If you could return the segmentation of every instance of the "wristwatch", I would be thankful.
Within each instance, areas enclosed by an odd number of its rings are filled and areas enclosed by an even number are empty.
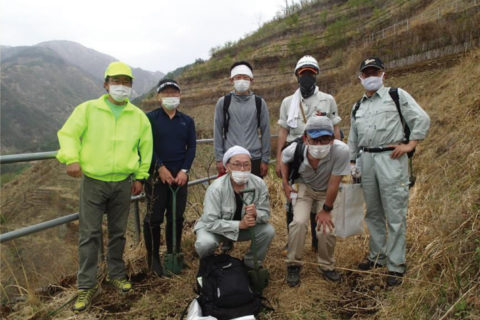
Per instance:
[[[182,171],[187,174],[188,174],[189,170],[187,169],[181,169],[181,171]]]
[[[327,212],[329,212],[333,210],[333,206],[328,206],[328,205],[324,203],[322,209]]]

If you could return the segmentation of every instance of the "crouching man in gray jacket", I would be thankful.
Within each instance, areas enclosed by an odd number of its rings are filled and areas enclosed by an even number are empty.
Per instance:
[[[204,210],[202,216],[197,222],[194,228],[196,235],[195,250],[201,258],[213,254],[220,244],[226,245],[234,241],[247,241],[251,240],[248,229],[253,227],[255,238],[258,262],[261,266],[274,235],[275,231],[272,225],[268,223],[270,212],[268,190],[264,180],[250,173],[251,167],[251,157],[249,151],[239,146],[233,146],[224,154],[223,161],[227,174],[214,181],[207,190],[204,201]],[[250,268],[254,267],[252,248],[250,248],[244,257],[244,264]],[[250,193],[242,194],[242,190],[255,189],[254,195]],[[243,205],[242,196],[244,196],[246,201],[250,205]]]

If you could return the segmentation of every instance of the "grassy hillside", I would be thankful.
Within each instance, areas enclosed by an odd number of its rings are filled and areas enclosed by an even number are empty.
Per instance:
[[[342,281],[338,284],[327,283],[316,270],[313,254],[306,255],[301,287],[289,288],[285,282],[285,259],[281,253],[286,237],[282,191],[272,169],[266,180],[270,191],[273,223],[278,231],[265,262],[272,278],[265,294],[275,307],[275,312],[263,315],[262,319],[480,319],[480,168],[480,126],[477,118],[480,113],[480,50],[478,44],[479,7],[472,1],[350,1],[316,1],[282,19],[277,19],[250,36],[215,53],[211,60],[190,67],[178,79],[183,88],[183,111],[194,116],[201,137],[211,137],[214,105],[219,96],[229,91],[228,66],[232,60],[246,57],[254,63],[255,91],[265,97],[270,109],[272,128],[274,132],[281,98],[292,93],[296,86],[292,71],[295,62],[305,52],[317,57],[323,67],[319,80],[320,89],[334,94],[343,120],[342,125],[348,134],[350,108],[362,93],[356,74],[359,62],[365,55],[378,54],[387,62],[387,83],[409,91],[431,116],[432,124],[428,138],[420,144],[414,162],[417,183],[411,191],[409,213],[407,219],[407,274],[403,285],[393,289],[385,288],[382,268],[368,274],[355,268],[367,251],[368,235],[351,238],[337,243],[336,258]],[[28,243],[28,239],[47,247],[47,252],[75,251],[75,223],[67,226],[71,233],[57,234],[57,229],[2,246],[2,264],[10,263],[10,269],[2,266],[3,316],[9,319],[37,319],[54,317],[63,319],[74,318],[69,306],[64,306],[75,294],[75,257],[68,260],[71,264],[51,273],[41,267],[39,247]],[[179,277],[154,279],[145,272],[144,246],[134,244],[132,227],[128,235],[128,248],[125,256],[134,285],[133,293],[119,295],[106,285],[89,313],[78,318],[155,319],[178,319],[180,313],[195,295],[192,289],[199,260],[194,255],[192,225],[201,212],[204,185],[190,188],[183,248],[189,267]],[[2,188],[2,231],[41,220],[50,212],[65,214],[76,211],[77,181],[65,177],[62,166],[50,162],[37,164],[18,179]],[[192,178],[206,176],[212,161],[211,146],[200,146]],[[38,284],[45,278],[58,284],[46,297],[33,293],[36,286],[24,284],[34,276]],[[27,297],[27,301],[15,304],[14,293],[8,301],[4,293],[13,289]],[[52,191],[41,196],[33,193],[40,184]],[[302,35],[310,31],[319,38],[309,44]],[[246,246],[236,245],[233,254],[240,257]],[[153,99],[146,99],[143,104],[146,109],[155,107]],[[366,35],[381,34],[385,35],[373,41],[366,40]],[[336,34],[336,42],[324,42],[327,34]],[[399,29],[393,34],[386,28],[396,23]],[[41,203],[45,208],[39,218],[36,213]],[[36,239],[55,239],[56,244]],[[305,40],[302,46],[287,45]],[[245,56],[241,56],[242,50],[252,50]],[[434,19],[433,11],[442,19]],[[403,27],[409,17],[408,29]],[[54,255],[42,254],[50,259]]]

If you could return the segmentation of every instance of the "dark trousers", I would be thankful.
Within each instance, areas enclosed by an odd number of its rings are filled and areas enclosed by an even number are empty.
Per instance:
[[[255,160],[251,160],[251,173],[261,178],[264,178],[260,175],[260,171],[261,159],[253,159]]]
[[[173,219],[172,204],[173,196],[168,184],[158,181],[154,183],[150,180],[145,184],[145,188],[147,203],[147,213],[145,217],[144,224],[146,226],[154,229],[160,227],[164,220],[165,214],[167,219],[166,228],[166,237],[167,251],[172,254],[173,240]],[[176,194],[176,237],[177,249],[179,252],[184,219],[183,215],[186,207],[188,185],[187,184],[181,187],[180,187]],[[176,186],[171,187],[176,189]]]

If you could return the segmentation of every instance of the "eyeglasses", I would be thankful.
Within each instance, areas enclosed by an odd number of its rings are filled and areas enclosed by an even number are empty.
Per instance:
[[[314,139],[309,137],[307,137],[307,140],[310,145],[325,145],[330,143],[333,139],[333,137],[329,136],[321,136],[319,137]]]
[[[232,169],[242,169],[242,168],[246,170],[250,170],[251,168],[251,163],[249,162],[243,162],[245,163],[237,162],[231,162],[230,165]]]

